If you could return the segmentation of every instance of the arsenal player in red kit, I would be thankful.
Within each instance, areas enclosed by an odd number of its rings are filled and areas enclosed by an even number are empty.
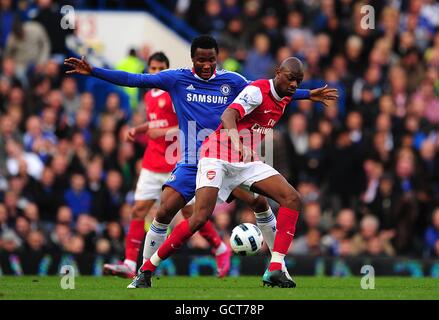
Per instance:
[[[160,199],[163,184],[168,180],[180,156],[175,154],[168,159],[166,155],[166,149],[176,141],[166,141],[165,136],[174,130],[178,130],[178,121],[169,93],[159,89],[152,89],[145,94],[144,100],[146,109],[147,122],[129,130],[127,139],[133,143],[140,134],[147,134],[148,144],[143,156],[142,167],[136,188],[134,197],[135,201],[130,226],[125,243],[125,261],[121,264],[104,264],[104,273],[131,278],[136,275],[136,263],[141,244],[145,235],[144,220],[156,200]],[[149,74],[154,74],[169,68],[169,61],[165,54],[160,51],[150,56],[148,63]],[[200,231],[201,235],[205,237],[214,249],[227,245],[221,240],[210,221]],[[153,239],[152,243],[144,243],[143,260],[150,258],[157,249],[153,242],[160,243]],[[149,227],[154,229],[155,233],[162,234],[167,234],[167,226],[153,225]],[[186,218],[192,214],[193,207],[189,205],[181,211]],[[230,256],[229,250],[223,250],[225,254]],[[223,268],[221,261],[219,268]],[[223,258],[216,256],[217,260]],[[230,260],[228,256],[223,259]],[[226,273],[228,269],[221,272]]]
[[[133,287],[142,288],[151,287],[151,276],[161,261],[169,257],[206,223],[213,211],[217,202],[225,201],[235,187],[241,186],[269,197],[280,204],[277,218],[276,231],[270,264],[263,277],[263,283],[272,286],[295,288],[296,284],[282,269],[282,263],[292,242],[302,203],[299,193],[271,166],[258,160],[255,150],[256,146],[252,141],[261,141],[267,132],[271,130],[281,117],[300,83],[303,79],[303,65],[299,59],[293,57],[284,60],[276,72],[276,78],[268,80],[257,80],[246,87],[223,113],[220,127],[204,141],[201,152],[201,159],[198,166],[195,211],[191,218],[180,223],[152,257],[143,264],[141,271],[133,281]],[[338,98],[336,89],[325,89],[330,91],[325,100],[334,100]]]

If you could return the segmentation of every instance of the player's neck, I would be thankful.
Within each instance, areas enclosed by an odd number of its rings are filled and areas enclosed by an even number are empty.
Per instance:
[[[204,79],[201,77],[196,73],[194,68],[192,68],[192,72],[195,77],[200,80],[205,81],[206,81],[206,82],[211,80],[216,77],[217,70],[215,69],[213,73],[209,79]]]
[[[271,79],[269,80],[270,84],[270,88],[272,93],[276,100],[280,101],[286,96],[282,96],[279,94],[279,90],[276,89],[276,86],[275,79]]]

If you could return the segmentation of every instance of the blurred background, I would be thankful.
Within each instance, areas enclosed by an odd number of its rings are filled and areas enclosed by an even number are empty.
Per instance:
[[[351,0],[169,0],[165,1],[117,0],[64,1],[44,0],[0,0],[0,274],[53,274],[61,263],[70,262],[85,266],[82,272],[99,275],[103,263],[123,259],[124,237],[128,229],[135,185],[146,144],[125,142],[126,129],[145,121],[144,90],[120,88],[91,77],[66,76],[62,62],[65,57],[85,55],[93,65],[139,73],[145,71],[147,58],[156,50],[163,50],[170,58],[172,67],[190,66],[190,41],[196,34],[212,34],[220,44],[218,67],[238,72],[251,79],[272,77],[277,64],[288,56],[298,56],[307,67],[301,88],[315,88],[326,84],[339,90],[340,99],[327,108],[309,101],[293,102],[274,132],[274,165],[303,196],[305,204],[290,253],[300,261],[300,257],[403,257],[425,261],[439,256],[439,4],[432,0],[355,1]],[[213,220],[226,241],[233,227],[241,222],[256,222],[252,210],[237,202],[216,207]],[[208,245],[202,237],[194,236],[182,253],[209,253]],[[374,28],[361,28],[364,4],[374,8]]]

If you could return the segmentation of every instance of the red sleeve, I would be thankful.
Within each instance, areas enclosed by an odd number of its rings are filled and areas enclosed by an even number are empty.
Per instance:
[[[240,118],[240,119],[244,117],[245,115],[245,111],[242,105],[241,105],[237,103],[232,103],[228,108],[237,110],[239,112]]]

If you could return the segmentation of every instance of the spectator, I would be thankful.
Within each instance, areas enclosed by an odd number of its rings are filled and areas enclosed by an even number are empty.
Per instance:
[[[6,44],[10,32],[11,32],[14,20],[14,13],[12,9],[12,0],[3,0],[0,4],[0,20],[2,24],[0,30],[0,48],[4,48]]]
[[[84,240],[81,236],[77,235],[73,235],[69,240],[67,243],[65,248],[68,253],[78,256],[82,255],[84,253],[85,243],[84,245]]]
[[[52,254],[60,254],[66,251],[72,236],[72,233],[70,228],[66,224],[60,223],[56,224],[54,228],[49,237],[50,240],[49,245],[49,249]]]
[[[43,163],[39,157],[35,154],[31,152],[24,151],[22,146],[18,143],[12,140],[8,140],[6,144],[6,155],[7,153],[6,164],[8,174],[13,175],[18,175],[20,166],[26,166],[26,172],[31,176],[36,179],[40,179],[43,169]]]
[[[322,220],[322,216],[320,204],[317,202],[310,202],[305,204],[304,208],[303,219],[301,225],[297,229],[296,236],[299,236],[305,234],[310,230],[314,229],[318,230],[322,233],[324,233],[324,228]]]
[[[366,176],[367,181],[367,185],[366,189],[362,195],[362,199],[363,203],[367,204],[371,203],[375,200],[379,186],[379,182],[383,174],[383,168],[382,164],[374,159],[366,159],[363,164],[363,166]]]
[[[50,156],[54,154],[56,149],[57,138],[53,132],[47,131],[43,132],[41,124],[41,119],[36,116],[32,116],[27,119],[26,126],[26,132],[24,135],[23,139],[25,151],[30,152],[37,154],[40,158],[42,162],[46,163]]]
[[[125,120],[126,120],[128,115],[126,113],[122,108],[121,106],[120,99],[119,95],[117,93],[113,92],[108,95],[106,100],[105,109],[104,113],[101,115],[109,115],[113,117],[116,121],[117,123],[117,127],[120,128]]]
[[[431,124],[435,125],[439,125],[439,99],[434,91],[434,87],[433,82],[429,81],[430,80],[426,80],[421,83],[419,90],[415,94],[413,99],[422,101],[425,106],[424,116]]]
[[[253,79],[270,78],[273,74],[273,67],[274,61],[269,50],[270,50],[270,40],[268,36],[262,33],[257,33],[254,38],[254,49],[249,51],[244,66],[244,72],[248,78]]]
[[[117,221],[119,218],[119,212],[123,203],[124,199],[122,191],[122,176],[118,171],[114,170],[110,170],[107,174],[105,182],[105,186],[103,198],[103,202],[104,206],[103,210],[98,217],[100,222],[107,221]]]
[[[395,115],[401,118],[405,116],[406,112],[405,106],[408,100],[407,85],[407,78],[405,70],[400,66],[394,65],[389,71],[389,79],[390,91],[391,95],[396,107],[395,111]]]
[[[219,42],[224,49],[231,51],[234,48],[243,48],[247,47],[250,40],[248,39],[249,35],[244,28],[242,18],[238,17],[234,17],[227,23],[226,30],[221,33],[219,37]],[[224,62],[223,64],[228,65]],[[230,51],[229,53],[230,56]]]
[[[22,249],[22,244],[23,246],[22,240],[17,235],[14,231],[10,230],[11,231],[4,232],[1,237],[1,240],[3,244],[3,249],[6,253],[11,254],[15,254],[19,253]]]
[[[266,34],[268,36],[270,44],[270,52],[271,56],[275,56],[275,55],[279,48],[285,45],[285,40],[283,35],[280,29],[280,24],[279,17],[277,11],[273,8],[267,8],[262,17],[262,23],[261,28],[259,32]]]
[[[14,59],[5,57],[2,61],[2,73],[1,73],[3,80],[7,80],[7,85],[11,88],[16,87],[20,87],[23,85],[16,75],[16,63]],[[8,92],[5,91],[6,95]]]
[[[74,122],[74,115],[78,110],[80,106],[81,102],[81,97],[79,93],[78,94],[77,84],[74,78],[67,77],[62,80],[61,86],[61,90],[63,101],[64,109],[66,113],[69,120],[68,121],[69,125],[72,126]]]
[[[329,229],[328,234],[324,235],[321,240],[321,244],[324,252],[332,256],[337,256],[342,255],[342,244],[344,240],[350,243],[350,240],[345,238],[345,234],[340,225],[336,224]],[[349,256],[351,253],[349,251]]]
[[[352,240],[353,248],[353,255],[370,254],[377,255],[384,254],[388,256],[393,256],[395,252],[393,247],[387,239],[379,239],[379,222],[377,218],[373,216],[365,216],[360,223],[360,229],[359,233],[354,236]]]
[[[5,57],[9,57],[14,59],[16,63],[16,73],[17,75],[23,83],[27,83],[26,73],[30,67],[42,68],[43,65],[48,61],[51,48],[50,42],[47,34],[44,28],[38,22],[30,21],[22,23],[19,19],[16,19],[13,24],[12,31],[8,38],[4,53]]]
[[[324,142],[322,134],[318,132],[314,132],[309,135],[309,148],[305,155],[305,173],[308,178],[314,181],[318,184],[320,184],[324,181],[326,177],[328,157],[327,151],[324,145]]]
[[[40,216],[37,205],[34,203],[30,202],[25,206],[24,211],[24,217],[29,221],[30,225],[30,229],[33,231],[37,230],[41,230],[44,228],[43,227],[40,220]]]
[[[363,40],[359,36],[355,35],[351,35],[346,42],[346,54],[347,58],[348,68],[350,70],[354,77],[358,77],[362,74],[364,66],[360,63],[364,48]]]
[[[67,35],[71,33],[71,30],[60,28],[59,25],[62,18],[60,10],[56,4],[51,0],[37,0],[37,11],[34,20],[42,25],[46,31],[49,36],[51,45],[51,54],[66,54],[66,39]]]
[[[95,217],[97,217],[103,212],[104,200],[104,184],[103,180],[104,176],[102,164],[102,159],[99,157],[94,157],[89,163],[86,169],[87,171],[87,177],[88,189],[92,196],[92,202],[90,214]]]
[[[336,216],[336,223],[339,227],[342,233],[342,238],[348,238],[348,239],[352,238],[357,231],[356,226],[356,219],[355,212],[351,209],[345,208],[341,210],[340,210]]]
[[[84,242],[84,246],[83,250],[90,253],[93,253],[95,248],[97,237],[97,220],[87,214],[80,214],[77,219],[75,228],[76,234],[80,236]]]
[[[204,11],[206,15],[204,19],[198,19],[197,23],[197,28],[203,33],[207,33],[211,32],[215,34],[220,31],[224,29],[225,23],[221,16],[221,4],[219,0],[206,0]]]
[[[66,203],[72,210],[74,220],[77,220],[81,214],[86,214],[90,213],[91,205],[91,194],[87,191],[85,177],[80,173],[74,173],[71,178],[70,188],[64,193],[64,199]]]
[[[420,162],[419,175],[421,176],[422,186],[423,191],[427,192],[429,197],[431,197],[434,199],[438,199],[436,194],[439,189],[439,178],[438,171],[436,170],[439,166],[439,154],[436,150],[436,147],[433,141],[428,139],[423,142],[420,149],[419,153],[420,157]]]
[[[27,237],[25,246],[24,255],[26,255],[27,259],[23,261],[23,266],[22,266],[24,274],[32,274],[37,275],[40,271],[40,262],[46,254],[45,241],[44,235],[41,231],[35,230],[31,231]]]
[[[18,143],[22,141],[22,137],[18,129],[17,123],[14,122],[11,116],[6,114],[7,115],[0,116],[0,174],[6,174],[6,144],[8,140],[12,140]]]
[[[16,234],[20,237],[22,243],[24,243],[26,240],[28,236],[31,231],[30,223],[29,223],[28,219],[23,216],[18,216],[15,222],[15,230]]]
[[[300,113],[296,113],[289,117],[288,122],[288,130],[285,134],[285,142],[286,146],[288,158],[288,162],[290,165],[290,173],[293,181],[297,181],[297,168],[303,168],[305,159],[305,155],[308,150],[309,136],[306,119],[304,115]]]
[[[222,18],[224,21],[228,21],[233,18],[239,16],[241,13],[241,9],[239,6],[238,0],[224,0],[222,4],[221,13]]]
[[[73,227],[73,214],[71,209],[69,208],[71,207],[65,206],[63,205],[58,208],[56,216],[56,223],[59,224],[63,224],[69,227]]]
[[[8,214],[6,206],[2,203],[0,203],[0,238],[2,234],[11,229],[9,225],[8,227]]]
[[[369,203],[365,203],[366,207],[363,211],[367,214],[378,216],[380,224],[383,230],[390,230],[394,231],[396,224],[395,208],[397,203],[397,198],[394,189],[394,180],[392,176],[388,173],[384,173],[381,177],[379,181],[378,187],[376,190],[375,196],[373,201]],[[364,195],[365,199],[363,201],[367,199],[367,191]]]
[[[223,238],[227,238],[227,236],[230,236],[230,230],[229,230],[231,223],[231,214],[226,208],[222,208],[218,206],[215,209],[213,216],[216,229],[221,237]]]
[[[355,206],[363,186],[363,174],[361,168],[362,158],[363,156],[362,151],[358,145],[353,144],[348,131],[340,131],[336,136],[335,141],[335,145],[331,148],[329,158],[330,167],[329,174],[329,189],[331,193],[330,197],[334,208],[337,210],[343,207],[348,207]]]
[[[50,79],[39,73],[31,77],[29,85],[31,89],[28,94],[28,99],[29,103],[27,107],[27,111],[29,114],[33,114],[37,115],[41,113],[46,103],[46,98],[48,94],[52,89],[52,85]]]
[[[288,12],[287,21],[287,25],[284,30],[285,41],[290,47],[293,51],[294,55],[299,57],[299,58],[304,56],[305,49],[309,44],[313,37],[311,31],[303,26],[303,15],[300,11],[296,10],[292,10]]]
[[[73,171],[84,172],[89,160],[91,156],[91,151],[87,146],[86,139],[83,133],[77,131],[72,134],[72,147],[73,155],[70,161],[69,169]]]
[[[120,258],[118,259],[122,259],[124,255],[125,249],[124,251],[125,246],[124,239],[124,233],[119,223],[115,222],[112,222],[108,223],[104,232],[104,234],[105,238],[109,241],[110,247],[110,251],[111,255]]]
[[[349,140],[350,138],[352,144],[358,146],[359,149],[363,148],[363,147],[366,143],[367,139],[363,131],[363,118],[360,112],[355,111],[351,111],[347,116],[346,121],[346,127],[349,133]]]
[[[402,65],[407,75],[408,84],[407,87],[408,91],[411,93],[415,92],[418,88],[420,83],[421,83],[425,76],[426,69],[422,62],[422,58],[420,53],[416,47],[410,47],[405,53],[402,59]]]
[[[437,208],[433,211],[432,218],[432,223],[427,229],[425,233],[424,240],[426,252],[425,252],[427,256],[432,257],[438,257],[439,255],[439,249],[438,251],[439,245],[439,208]]]
[[[321,238],[321,232],[316,229],[310,229],[305,235],[296,239],[289,252],[290,253],[298,255],[306,255],[319,256],[323,254],[323,248],[320,242]]]
[[[57,190],[61,190],[65,191],[69,186],[70,184],[69,180],[68,167],[68,163],[67,156],[60,153],[56,153],[58,154],[55,154],[51,161],[50,165],[55,175],[55,179],[54,186]]]
[[[118,168],[117,159],[117,142],[115,137],[113,133],[106,132],[101,135],[99,139],[99,144],[100,154],[103,158],[103,162],[104,170],[108,171],[109,170]]]
[[[96,250],[97,255],[102,256],[104,257],[104,261],[106,262],[110,262],[111,260],[111,245],[109,240],[103,238],[99,238],[96,242],[96,247],[95,252]]]

